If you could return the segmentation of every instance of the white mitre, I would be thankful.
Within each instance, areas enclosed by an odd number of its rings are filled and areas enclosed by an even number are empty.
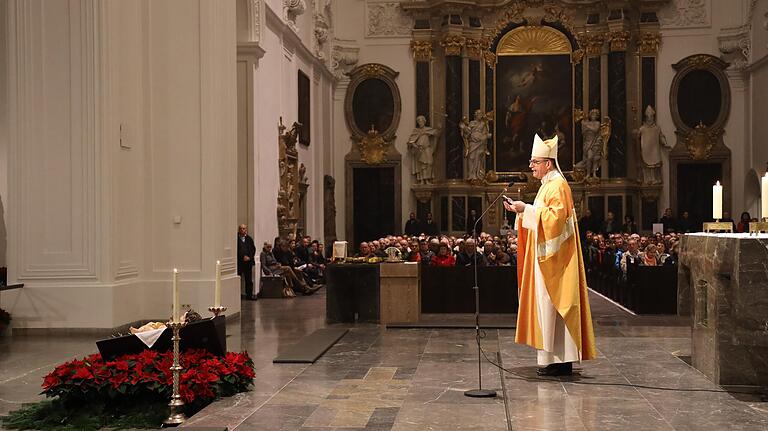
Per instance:
[[[558,141],[557,134],[552,138],[548,140],[542,140],[536,133],[534,139],[531,156],[532,157],[557,159]]]

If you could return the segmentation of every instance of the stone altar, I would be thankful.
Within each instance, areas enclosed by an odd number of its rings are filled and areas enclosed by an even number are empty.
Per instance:
[[[722,385],[768,385],[768,279],[768,235],[750,236],[746,234],[715,234],[698,233],[684,235],[681,245],[678,280],[678,314],[692,316],[692,364],[716,383]]]

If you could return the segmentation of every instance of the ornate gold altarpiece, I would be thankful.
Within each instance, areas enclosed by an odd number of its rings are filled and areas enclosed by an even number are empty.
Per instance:
[[[571,105],[568,114],[572,126],[566,138],[571,161],[564,171],[571,184],[578,211],[588,207],[601,214],[611,211],[633,215],[638,223],[658,216],[658,201],[662,185],[641,185],[637,172],[638,143],[632,131],[640,126],[645,103],[656,106],[655,61],[661,39],[656,12],[668,1],[558,1],[540,0],[514,1],[468,0],[460,2],[445,0],[401,2],[402,8],[414,18],[411,47],[416,69],[417,115],[425,115],[430,125],[444,130],[437,144],[434,184],[411,186],[420,213],[433,212],[443,232],[458,234],[466,230],[462,222],[470,207],[482,211],[509,182],[509,196],[519,193],[528,203],[535,197],[539,183],[526,168],[507,171],[497,170],[496,135],[489,142],[489,160],[485,181],[468,183],[457,155],[462,143],[453,130],[462,117],[470,117],[475,108],[483,110],[492,123],[503,121],[502,104],[496,100],[498,68],[505,56],[567,55],[570,59]],[[572,119],[593,108],[600,109],[602,118],[610,116],[614,127],[608,147],[615,143],[618,147],[611,148],[610,162],[603,160],[598,180],[586,181],[583,173],[573,167],[581,155],[580,126]],[[499,203],[485,218],[484,231],[497,232],[503,220],[502,207]]]

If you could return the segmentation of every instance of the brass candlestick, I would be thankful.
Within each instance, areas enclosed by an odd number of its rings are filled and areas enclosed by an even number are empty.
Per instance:
[[[173,394],[169,403],[170,411],[170,415],[164,421],[164,426],[177,426],[185,422],[187,418],[182,409],[185,403],[182,399],[179,391],[180,379],[180,371],[183,369],[180,364],[180,354],[179,350],[180,338],[180,329],[185,326],[187,322],[177,322],[171,321],[166,325],[171,328],[173,332],[172,343],[173,341],[173,364],[170,368],[173,374]]]
[[[768,217],[762,217],[761,221],[755,222],[749,222],[749,235],[757,235],[761,233],[768,233]]]
[[[227,309],[227,307],[223,306],[212,306],[207,309],[214,314],[214,318],[219,316],[219,314],[224,313]]]

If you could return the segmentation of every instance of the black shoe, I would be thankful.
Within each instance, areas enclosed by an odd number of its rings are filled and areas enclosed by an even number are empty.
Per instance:
[[[537,375],[542,376],[568,376],[572,375],[572,362],[567,362],[565,363],[554,363],[542,368],[537,369]]]

